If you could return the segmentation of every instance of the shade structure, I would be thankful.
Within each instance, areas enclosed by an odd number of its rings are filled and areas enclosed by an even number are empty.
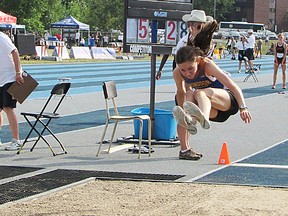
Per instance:
[[[8,14],[4,13],[5,12],[0,11],[0,27],[3,28],[12,28],[12,24],[14,24],[15,25],[17,21],[17,18]]]
[[[50,24],[50,27],[53,28],[57,28],[70,29],[74,29],[85,30],[89,31],[89,25],[81,22],[76,19],[72,16],[71,15],[66,18],[57,22]]]

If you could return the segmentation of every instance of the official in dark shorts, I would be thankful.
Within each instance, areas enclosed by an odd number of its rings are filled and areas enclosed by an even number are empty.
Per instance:
[[[0,27],[0,56],[1,54],[0,63],[1,67],[0,80],[0,131],[3,123],[3,113],[5,113],[7,117],[9,124],[12,136],[11,143],[5,147],[5,150],[18,150],[21,145],[19,138],[19,129],[17,117],[14,110],[16,106],[16,101],[12,97],[7,91],[10,86],[15,82],[21,85],[24,81],[22,74],[22,69],[18,50],[9,37],[6,33],[6,29],[4,27]],[[0,135],[0,144],[1,142],[1,133]]]
[[[16,103],[18,102],[14,99],[12,97],[7,91],[9,88],[13,83],[12,81],[12,83],[8,83],[6,84],[2,87],[0,87],[0,108],[3,110],[4,107],[7,107],[16,108]]]

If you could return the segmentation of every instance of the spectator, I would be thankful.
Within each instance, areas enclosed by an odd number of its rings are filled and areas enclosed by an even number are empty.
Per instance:
[[[266,35],[265,40],[265,45],[269,45],[269,37],[270,36]]]
[[[258,38],[257,45],[257,52],[256,57],[260,56],[258,57],[261,58],[262,58],[262,48],[263,42],[261,38],[259,40]]]
[[[46,30],[44,35],[45,41],[49,41],[48,40],[50,36],[50,33]]]
[[[241,69],[242,61],[244,61],[245,65],[245,70],[246,72],[248,65],[247,67],[247,63],[244,58],[245,56],[245,52],[247,44],[245,41],[244,36],[241,36],[240,39],[241,40],[237,42],[235,46],[238,51],[238,58],[239,64],[238,69],[238,73],[241,73]]]
[[[231,52],[231,46],[232,40],[229,36],[226,44],[226,48],[228,52],[229,55]]]
[[[79,46],[80,40],[80,33],[78,29],[75,34],[75,37],[76,45]]]
[[[234,37],[232,37],[231,40],[231,51],[232,57],[231,58],[232,60],[236,60],[235,53],[236,55],[236,41]]]
[[[85,46],[85,38],[83,36],[80,41],[80,46]]]
[[[104,43],[104,47],[107,47],[108,45],[109,39],[107,35],[104,35],[103,38]]]
[[[90,48],[95,46],[95,41],[94,34],[91,34],[91,37],[89,39],[89,46]]]
[[[54,35],[57,37],[58,41],[61,41],[62,39],[62,38],[61,34],[58,33]]]

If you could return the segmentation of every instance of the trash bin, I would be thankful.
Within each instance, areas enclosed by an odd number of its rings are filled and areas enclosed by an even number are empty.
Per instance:
[[[168,110],[156,109],[154,111],[154,135],[151,139],[160,140],[171,140],[176,139],[176,132],[177,124],[173,116],[172,112]],[[141,108],[136,108],[131,111],[132,115],[149,115],[150,113],[150,108],[140,107]],[[134,120],[134,138],[138,139],[139,138],[139,134],[140,126],[139,120]],[[148,139],[148,124],[147,120],[143,120],[143,139]]]

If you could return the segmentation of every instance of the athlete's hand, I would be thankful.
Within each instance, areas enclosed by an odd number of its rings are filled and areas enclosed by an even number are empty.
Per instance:
[[[159,80],[161,78],[162,72],[163,71],[159,70],[156,75],[156,80]]]
[[[250,123],[252,119],[252,117],[250,113],[247,108],[242,108],[244,109],[240,109],[240,116],[242,120],[246,123]]]

